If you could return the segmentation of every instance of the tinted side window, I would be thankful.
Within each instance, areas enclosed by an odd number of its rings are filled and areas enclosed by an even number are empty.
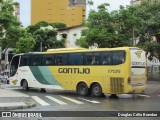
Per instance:
[[[30,64],[30,56],[28,55],[23,55],[25,56],[21,56],[21,59],[20,66],[29,66]]]
[[[42,65],[54,65],[55,64],[54,59],[54,55],[44,55],[42,61]]]
[[[100,53],[96,52],[94,53],[84,53],[84,64],[87,65],[99,65],[100,63]]]
[[[125,62],[125,51],[114,51],[113,54],[113,64],[116,65],[121,64]]]
[[[32,65],[35,66],[41,65],[41,59],[40,55],[33,55],[32,58]]]
[[[58,65],[67,65],[68,63],[68,61],[67,54],[58,54],[60,55],[55,55],[55,64]]]
[[[101,57],[101,61],[102,65],[112,65],[112,52],[102,52]]]
[[[69,61],[70,65],[82,65],[83,63],[83,54],[81,53],[73,53],[69,55]]]

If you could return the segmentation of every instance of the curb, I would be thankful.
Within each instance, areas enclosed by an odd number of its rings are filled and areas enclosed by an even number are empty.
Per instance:
[[[6,106],[0,106],[0,110],[9,110],[20,109],[24,109],[28,108],[35,107],[37,104],[33,102],[13,102],[9,103],[6,103]],[[4,103],[3,102],[3,104],[4,104]],[[16,105],[13,105],[14,104]],[[19,105],[20,104],[22,105]]]

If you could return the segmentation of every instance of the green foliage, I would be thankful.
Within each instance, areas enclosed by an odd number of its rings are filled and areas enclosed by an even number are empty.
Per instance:
[[[107,7],[110,5],[106,3],[99,6],[98,5],[98,10],[97,12],[93,10],[90,11],[88,19],[84,24],[88,29],[82,31],[82,36],[81,38],[77,40],[76,44],[81,46],[82,47],[88,47],[93,45],[95,44],[99,45],[97,46],[102,48],[107,47],[113,47],[128,46],[130,42],[129,40],[129,36],[126,32],[127,30],[122,32],[122,29],[125,30],[124,26],[119,24],[121,23],[119,22],[123,21],[124,18],[120,21],[118,21],[120,18],[121,17],[125,17],[123,15],[119,15],[119,12],[117,11],[113,12],[115,13],[110,13],[107,11]],[[120,25],[119,26],[119,27],[116,26]],[[130,33],[129,30],[128,33]],[[117,22],[116,20],[117,19]]]
[[[35,25],[31,25],[26,28],[29,33],[33,34],[36,30],[40,29],[40,27]]]
[[[87,43],[84,37],[82,37],[76,41],[76,45],[79,45],[84,48],[88,48],[89,45]]]
[[[44,51],[50,48],[64,47],[64,42],[62,45],[62,41],[58,41],[56,38],[57,34],[57,31],[48,29],[43,29],[45,30],[41,29],[36,30],[33,34],[34,39],[35,38],[36,43],[34,49],[35,51],[39,51],[40,49],[40,45],[42,41],[42,50]]]
[[[135,41],[139,44],[135,45],[142,48],[150,55],[149,58],[152,59],[154,55],[155,56],[160,60],[160,2],[150,4],[145,2],[142,4],[128,7],[130,6],[123,7],[125,6],[120,6],[120,9],[109,13],[106,8],[110,5],[108,4],[103,4],[99,6],[98,7],[98,11],[91,10],[89,14],[88,20],[84,23],[82,24],[87,27],[88,27],[88,29],[82,31],[82,37],[76,41],[76,44],[82,47],[88,47],[98,43],[98,47],[114,47],[129,46],[133,46],[133,42],[136,42],[132,40],[133,34],[134,31],[134,38],[138,40],[139,41]]]
[[[87,2],[88,5],[93,5],[94,4],[92,0],[88,0],[88,4]]]
[[[17,43],[16,41],[16,46],[17,46],[15,50],[16,53],[24,53],[32,51],[32,47],[33,48],[35,44],[35,39],[31,36],[27,36],[29,37],[21,37]]]
[[[32,34],[32,35],[35,40],[35,45],[33,49],[35,51],[40,51],[40,47],[42,43],[42,51],[46,51],[48,49],[53,48],[57,48],[61,47],[59,48],[65,47],[65,43],[64,45],[65,41],[63,39],[61,40],[57,40],[56,35],[57,37],[57,32],[54,28],[61,28],[66,27],[66,25],[62,23],[50,23],[43,21],[39,22],[37,24],[33,25],[27,27],[27,31],[31,34]],[[46,27],[51,26],[53,27],[53,29],[50,29]]]
[[[40,28],[41,27],[46,27],[50,24],[49,23],[45,21],[41,21],[36,24],[34,25]]]
[[[13,14],[14,10],[14,6],[18,5],[18,3],[14,2],[12,1],[14,0],[9,0],[5,1],[0,1],[3,3],[0,6],[0,14],[1,12],[0,17],[0,44],[2,48],[2,49],[10,47],[15,47],[16,42],[20,39],[17,37],[22,35],[20,35],[21,33],[20,26],[21,24]]]
[[[18,5],[18,3],[12,1],[14,0],[8,0],[6,1],[0,1],[2,3],[0,7],[0,44],[3,49],[6,48],[10,48],[8,47],[15,48],[15,53],[34,51],[32,50],[39,51],[40,47],[40,43],[42,42],[43,47],[43,51],[49,48],[65,47],[64,46],[64,40],[57,41],[56,36],[58,31],[46,29],[42,29],[43,26],[43,28],[47,27],[46,28],[50,25],[48,22],[42,21],[38,22],[36,25],[32,25],[28,27],[25,29],[21,28],[21,24],[13,14],[15,5]],[[62,28],[66,27],[66,25],[62,23],[52,23],[50,24],[54,26],[54,28]]]
[[[138,31],[137,37],[139,37],[139,42],[137,46],[141,47],[146,50],[146,52],[150,54],[149,58],[152,59],[153,57],[154,56],[158,58],[160,61],[160,4],[158,1],[156,4],[152,3],[153,4],[143,3],[141,5],[133,7],[133,9],[136,9],[133,13],[135,17],[137,17],[141,21],[136,28]]]
[[[4,43],[2,47],[6,47],[7,46],[13,48],[17,47],[16,46],[16,42],[20,39],[18,38],[25,36],[25,30],[21,28],[17,28],[16,26],[12,26],[7,29],[5,39],[7,40],[4,41],[5,45]]]
[[[54,28],[60,29],[68,27],[65,25],[67,24],[56,22],[58,23],[49,23],[49,25],[50,25]]]

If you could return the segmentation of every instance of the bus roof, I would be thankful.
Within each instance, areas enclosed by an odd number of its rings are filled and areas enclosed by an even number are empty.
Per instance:
[[[48,49],[47,52],[52,52],[65,51],[71,51],[84,50],[88,50],[85,48],[58,48],[56,49]]]
[[[120,50],[127,50],[131,49],[129,50],[134,49],[139,49],[141,48],[133,47],[118,47],[114,48],[98,48],[94,49],[80,48],[63,48],[53,49],[49,49],[45,52],[32,52],[24,53],[16,54],[15,56],[19,55],[23,55],[36,54],[43,54],[58,53],[68,53],[72,52],[70,53],[79,52],[92,52],[101,51],[105,51]]]
[[[104,50],[108,51],[112,50],[110,51],[115,50],[124,50],[135,49],[139,49],[141,48],[133,47],[118,47],[114,48],[97,48],[93,49],[81,48],[63,48],[53,49],[49,49],[45,52],[43,52],[44,54],[55,53],[62,53],[77,52],[92,52],[95,51],[93,52],[98,51],[104,51]]]

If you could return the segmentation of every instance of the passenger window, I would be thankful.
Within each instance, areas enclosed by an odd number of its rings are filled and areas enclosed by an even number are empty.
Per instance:
[[[54,61],[54,55],[45,55],[43,56],[42,65],[54,65],[55,64]]]
[[[100,63],[100,53],[94,52],[96,53],[85,53],[84,56],[85,54],[84,63],[86,65],[99,65]]]
[[[114,51],[113,54],[113,64],[116,65],[121,64],[125,62],[125,52],[123,51]]]
[[[101,60],[102,65],[112,65],[112,52],[104,52],[101,54],[102,60],[101,58],[102,62]]]
[[[60,55],[56,55],[55,58],[55,64],[58,65],[67,65],[68,64],[67,61],[68,63],[67,54],[62,54]]]
[[[73,53],[69,55],[69,61],[70,65],[82,65],[83,63],[83,54],[81,53]]]
[[[32,58],[32,65],[35,66],[41,65],[41,59],[39,55],[33,55]]]
[[[21,56],[21,59],[20,66],[29,66],[30,64],[30,56],[28,55],[23,55],[25,56]]]

